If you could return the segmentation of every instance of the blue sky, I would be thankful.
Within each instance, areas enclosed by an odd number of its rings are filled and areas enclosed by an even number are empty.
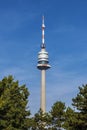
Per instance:
[[[87,83],[87,0],[4,0],[0,2],[0,79],[10,74],[14,76],[15,80],[19,80],[20,84],[26,84],[30,92],[29,101],[29,106],[32,114],[36,113],[39,109],[40,105],[40,71],[36,69],[37,63],[37,55],[40,50],[41,40],[41,33],[42,15],[46,16],[45,17],[45,26],[46,24],[45,36],[46,48],[49,53],[49,57],[50,65],[53,67],[47,71],[46,76],[47,76],[46,81],[46,85],[47,111],[49,111],[54,102],[61,100],[61,101],[65,102],[67,106],[70,106],[72,102],[72,98],[75,97],[78,92],[78,86],[80,86]]]

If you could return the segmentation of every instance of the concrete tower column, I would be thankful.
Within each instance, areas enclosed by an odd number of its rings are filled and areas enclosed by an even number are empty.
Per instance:
[[[46,80],[45,82],[46,78],[46,70],[42,69],[44,70],[41,70],[41,98],[40,105],[41,109],[43,112],[44,114],[46,111]]]

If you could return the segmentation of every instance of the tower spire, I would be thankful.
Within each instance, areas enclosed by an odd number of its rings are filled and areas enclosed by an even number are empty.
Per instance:
[[[45,48],[45,36],[44,38],[45,32],[44,34],[45,27],[44,20],[44,16],[42,16],[42,43],[41,48]]]

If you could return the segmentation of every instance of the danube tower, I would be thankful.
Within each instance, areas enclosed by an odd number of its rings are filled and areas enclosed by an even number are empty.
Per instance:
[[[42,18],[42,39],[41,50],[38,54],[38,63],[37,67],[40,71],[41,69],[41,96],[40,103],[40,107],[44,114],[46,111],[46,77],[45,76],[47,68],[48,70],[51,66],[49,64],[48,56],[48,52],[46,50],[45,43],[44,32],[45,28],[44,21],[44,15]]]

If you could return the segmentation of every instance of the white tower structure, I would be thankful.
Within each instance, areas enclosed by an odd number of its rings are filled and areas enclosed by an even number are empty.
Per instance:
[[[42,18],[42,39],[41,50],[38,54],[38,63],[37,67],[40,71],[41,69],[41,96],[40,103],[40,107],[44,114],[46,111],[46,75],[45,77],[46,73],[46,70],[50,68],[51,66],[49,64],[48,56],[48,52],[46,50],[45,43],[44,32],[45,28],[44,21],[44,15]]]

